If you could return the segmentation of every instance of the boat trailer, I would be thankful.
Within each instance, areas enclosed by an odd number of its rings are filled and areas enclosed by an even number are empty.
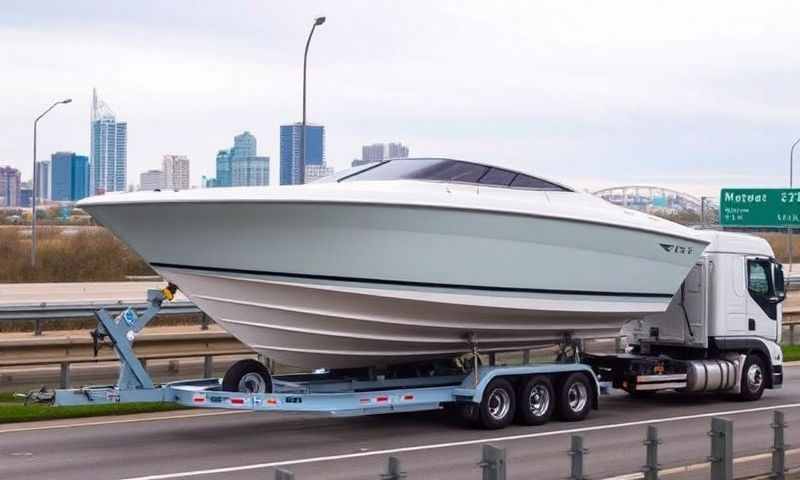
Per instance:
[[[440,409],[449,405],[480,405],[487,389],[495,379],[527,378],[539,375],[566,375],[580,371],[588,377],[591,391],[586,401],[596,408],[600,385],[590,367],[576,361],[506,366],[479,366],[471,371],[409,378],[390,378],[380,375],[372,375],[368,378],[345,377],[328,371],[306,374],[270,375],[271,391],[240,392],[223,390],[223,380],[216,378],[179,381],[162,384],[155,384],[132,348],[136,336],[158,313],[163,302],[172,299],[177,288],[170,283],[166,288],[147,290],[148,307],[140,314],[130,307],[114,318],[103,308],[95,313],[99,326],[91,333],[96,353],[107,344],[113,348],[120,362],[117,384],[34,392],[31,399],[45,401],[56,406],[124,403],[135,402],[172,402],[188,407],[246,410],[319,413],[340,416],[350,416]]]

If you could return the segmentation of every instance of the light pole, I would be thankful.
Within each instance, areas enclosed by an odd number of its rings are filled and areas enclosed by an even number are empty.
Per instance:
[[[37,209],[38,181],[37,156],[37,128],[39,120],[43,118],[48,113],[59,104],[67,104],[71,102],[71,99],[54,102],[51,106],[35,119],[33,133],[33,183],[32,187],[33,191],[31,196],[32,200],[32,227],[31,231],[32,237],[31,266],[36,267],[36,256],[37,236],[36,238]]]
[[[302,123],[300,137],[300,150],[299,173],[299,183],[301,184],[305,183],[305,162],[306,140],[305,136],[306,126],[306,83],[307,59],[310,42],[316,27],[325,23],[326,17],[317,17],[314,22],[310,31],[305,48],[304,56],[303,69],[302,105]]]
[[[793,231],[791,227],[788,227],[788,239],[789,261],[789,272],[792,273],[793,257]],[[800,138],[798,138],[792,145],[790,149],[790,158],[789,156],[790,164],[789,187],[793,189],[793,155],[795,147],[800,143]]]

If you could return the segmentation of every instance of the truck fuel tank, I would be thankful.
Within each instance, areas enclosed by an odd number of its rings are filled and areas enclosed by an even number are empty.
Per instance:
[[[687,384],[686,391],[693,392],[708,392],[729,390],[733,389],[737,384],[738,374],[738,367],[736,362],[722,359],[716,359],[712,360],[695,360],[687,362]]]

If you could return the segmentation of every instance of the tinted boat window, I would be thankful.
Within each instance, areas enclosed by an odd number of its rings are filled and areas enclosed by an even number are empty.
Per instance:
[[[451,160],[431,159],[415,159],[411,160],[403,160],[389,161],[347,178],[343,180],[355,180],[359,181],[380,180],[415,179],[475,183],[487,171],[488,167],[470,163]]]
[[[431,168],[429,172],[426,172],[425,176],[418,178],[424,178],[434,180],[475,183],[490,169],[484,166],[464,162],[452,161],[448,160],[442,162],[434,168]]]
[[[539,179],[508,170],[490,167],[474,163],[445,159],[400,159],[381,162],[376,165],[367,167],[360,171],[337,176],[337,181],[370,181],[410,179],[506,186],[547,190],[566,191],[570,190],[555,184]]]
[[[497,168],[491,168],[479,181],[480,184],[504,186],[508,186],[517,174],[514,172]]]
[[[548,190],[565,190],[561,187],[538,178],[527,176],[528,175],[518,174],[511,184],[512,187],[517,187]]]

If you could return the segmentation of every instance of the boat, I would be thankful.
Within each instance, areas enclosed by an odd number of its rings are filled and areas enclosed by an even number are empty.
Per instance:
[[[314,368],[349,368],[403,364],[435,358],[453,357],[469,351],[497,352],[555,344],[569,337],[576,339],[606,338],[617,333],[625,321],[664,311],[708,243],[691,229],[648,214],[618,207],[590,194],[523,172],[484,164],[444,158],[393,159],[366,165],[310,184],[293,186],[220,188],[107,194],[82,200],[77,204],[141,255],[164,279],[178,286],[183,293],[227,331],[262,355],[284,364]]]

